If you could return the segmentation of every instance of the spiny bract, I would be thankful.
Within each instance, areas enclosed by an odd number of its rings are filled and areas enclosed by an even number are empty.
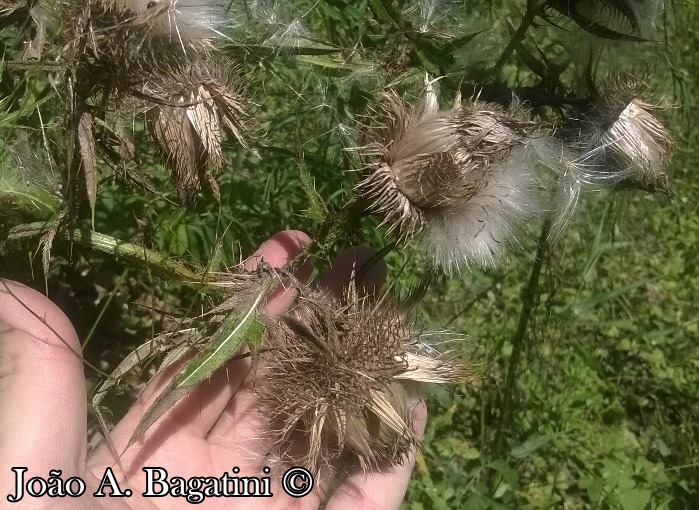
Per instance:
[[[292,463],[300,463],[317,474],[323,465],[351,451],[364,471],[374,468],[383,460],[396,465],[418,444],[411,425],[411,397],[405,385],[412,382],[444,384],[466,380],[467,371],[427,346],[411,319],[388,302],[386,297],[377,302],[367,297],[360,297],[352,285],[341,303],[311,291],[304,291],[294,308],[269,332],[260,362],[267,372],[267,379],[258,387],[272,426],[272,439],[282,459]],[[307,446],[299,453],[304,436]],[[288,448],[293,434],[294,450]]]

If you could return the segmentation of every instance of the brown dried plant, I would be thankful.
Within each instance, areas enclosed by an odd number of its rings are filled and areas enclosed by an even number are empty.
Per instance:
[[[429,86],[423,103],[411,112],[403,100],[394,92],[388,94],[381,109],[381,117],[387,119],[379,142],[370,144],[359,150],[369,162],[369,175],[357,185],[357,191],[371,203],[370,209],[383,215],[390,230],[397,229],[405,238],[420,230],[424,232],[428,246],[439,265],[448,269],[462,265],[491,265],[507,243],[516,243],[521,224],[540,211],[537,193],[538,184],[534,169],[535,158],[530,158],[528,144],[537,124],[520,119],[496,105],[479,102],[461,105],[459,100],[451,110],[439,110],[436,95]]]
[[[352,284],[340,302],[306,289],[296,304],[268,334],[260,361],[267,378],[257,387],[272,427],[272,441],[283,461],[302,464],[316,474],[325,465],[350,454],[364,471],[377,467],[382,462],[398,465],[418,442],[411,426],[411,409],[415,395],[411,383],[451,384],[464,381],[472,377],[467,369],[447,356],[439,355],[425,344],[425,338],[408,315],[389,302],[387,295],[378,300],[360,295]],[[299,449],[303,436],[307,442],[305,448]],[[293,435],[294,449],[289,443]]]
[[[95,150],[112,165],[120,165],[120,159],[139,160],[121,124],[123,120],[145,114],[150,133],[170,170],[181,201],[192,205],[204,179],[209,182],[215,196],[219,195],[215,175],[223,163],[222,132],[224,127],[246,148],[245,101],[231,62],[221,62],[210,39],[219,35],[212,16],[213,3],[174,2],[167,0],[148,2],[138,0],[78,2],[78,4],[59,1],[50,12],[56,24],[67,27],[62,53],[68,67],[64,78],[73,99],[67,116],[68,132],[73,133],[74,161],[79,164],[72,173],[84,173],[83,178],[72,180],[86,183],[88,197],[92,206],[96,192],[96,175]]]
[[[654,113],[667,107],[645,96],[643,81],[632,75],[620,75],[609,80],[593,92],[592,101],[570,123],[567,135],[578,155],[577,175],[580,181],[593,185],[606,184],[637,188],[647,191],[668,193],[669,189],[667,169],[674,143],[669,132]]]
[[[169,165],[180,197],[184,203],[190,204],[194,202],[203,176],[207,179],[218,200],[219,196],[218,187],[214,175],[224,164],[221,130],[222,126],[226,126],[244,148],[248,147],[245,137],[246,126],[243,120],[245,114],[242,97],[231,78],[218,69],[200,62],[184,70],[174,70],[158,76],[143,87],[157,105],[148,111],[148,125],[152,136]]]

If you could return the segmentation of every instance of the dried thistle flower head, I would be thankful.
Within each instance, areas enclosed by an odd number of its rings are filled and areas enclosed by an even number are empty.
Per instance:
[[[608,148],[610,162],[627,177],[621,183],[630,184],[645,190],[668,192],[669,185],[666,171],[674,144],[669,132],[653,113],[663,107],[636,97],[625,101],[624,107],[599,138],[599,146]],[[597,106],[598,110],[606,111],[612,118],[618,109],[618,98],[625,93],[629,86],[621,84],[621,90],[618,85],[607,90]]]
[[[220,0],[101,0],[109,7],[132,14],[131,23],[147,25],[151,36],[158,37],[163,37],[180,44],[211,39],[221,36],[221,30],[224,24],[225,4]]]
[[[93,90],[87,90],[83,93],[88,96],[104,90],[108,98],[114,91],[118,95],[129,94],[131,90],[140,86],[160,70],[186,68],[192,60],[207,52],[208,45],[197,43],[175,44],[167,38],[156,35],[148,24],[140,22],[134,12],[118,6],[121,4],[97,1],[90,4],[88,9],[84,5],[62,4],[57,14],[67,26],[72,24],[74,30],[68,34],[71,40],[66,46],[77,52],[76,59],[79,63],[81,78],[92,85]]]
[[[396,229],[404,236],[409,236],[418,230],[424,230],[426,241],[437,263],[448,270],[463,264],[491,265],[507,243],[516,242],[521,223],[539,211],[534,170],[534,160],[529,158],[528,143],[533,124],[516,119],[496,105],[476,102],[465,106],[457,105],[451,110],[439,110],[435,93],[428,88],[423,104],[411,113],[403,101],[394,93],[388,95],[383,112],[389,120],[383,141],[361,148],[363,155],[372,159],[370,175],[358,184],[357,191],[371,202],[371,210],[383,214],[391,230]]]
[[[64,5],[61,14],[65,19],[72,15],[76,20],[70,46],[78,51],[77,80],[82,100],[90,100],[107,106],[118,129],[122,117],[145,113],[150,133],[171,171],[176,188],[183,203],[192,205],[201,187],[202,180],[207,180],[218,199],[219,192],[215,176],[223,164],[222,131],[226,129],[245,147],[244,101],[240,87],[229,71],[230,63],[222,65],[204,38],[191,30],[183,30],[180,24],[185,22],[192,26],[207,26],[216,19],[209,11],[222,4],[213,1],[165,0],[147,2],[140,0],[100,0],[85,6]],[[164,23],[169,18],[168,25],[178,32],[178,40],[174,41],[153,28],[152,22]]]
[[[149,128],[152,135],[171,170],[178,193],[184,204],[194,203],[203,178],[208,181],[217,199],[219,195],[215,174],[223,164],[221,127],[225,126],[242,146],[246,148],[243,100],[232,80],[216,69],[213,63],[193,65],[186,70],[175,70],[158,76],[144,86],[143,93],[157,105],[150,109],[148,117]]]
[[[594,91],[591,100],[584,106],[574,111],[557,132],[555,138],[550,137],[533,140],[533,145],[541,162],[558,174],[557,196],[553,200],[556,213],[551,231],[552,238],[557,236],[564,228],[574,211],[580,196],[585,189],[607,189],[617,187],[632,187],[651,192],[669,192],[669,185],[666,171],[673,145],[669,132],[655,116],[653,111],[662,108],[642,98],[641,81],[631,75],[613,78],[598,91]]]
[[[670,189],[666,172],[673,146],[672,136],[653,113],[663,107],[641,98],[642,88],[640,81],[631,76],[613,78],[593,97],[593,101],[581,114],[579,119],[572,121],[573,128],[568,130],[573,145],[580,153],[579,160],[585,164],[580,166],[581,181],[591,184],[619,184],[655,192],[666,192]]]
[[[267,380],[259,388],[273,431],[273,442],[280,450],[282,459],[301,464],[317,474],[321,466],[349,452],[354,455],[363,470],[369,470],[383,460],[396,465],[417,443],[411,424],[410,397],[405,385],[411,381],[442,384],[458,382],[466,377],[466,370],[444,357],[426,354],[421,336],[410,319],[385,299],[378,301],[359,297],[352,285],[341,303],[305,290],[297,304],[268,335],[266,351],[260,361],[268,370]],[[292,451],[287,446],[292,434],[305,436],[308,442],[304,452]],[[300,438],[294,436],[294,444],[298,446]]]

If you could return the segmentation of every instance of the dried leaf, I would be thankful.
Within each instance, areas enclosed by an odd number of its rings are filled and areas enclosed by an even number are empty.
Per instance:
[[[77,139],[81,158],[81,162],[89,204],[91,209],[93,231],[95,227],[95,211],[97,188],[97,168],[96,147],[93,130],[92,117],[89,113],[83,113],[80,118],[77,128]]]
[[[204,86],[214,101],[216,105],[224,123],[242,146],[247,149],[248,145],[245,138],[246,127],[243,118],[245,114],[243,108],[242,97],[220,84],[212,82],[204,84]]]
[[[203,146],[187,115],[187,109],[183,107],[160,106],[151,110],[149,124],[152,135],[171,170],[173,179],[179,195],[184,203],[190,205],[195,202],[196,196],[201,188],[201,177],[204,173],[206,159]]]
[[[223,163],[223,156],[221,146],[221,139],[220,124],[217,111],[216,106],[211,96],[205,87],[199,86],[198,95],[193,105],[187,108],[187,115],[204,148],[207,152],[208,158],[212,165],[217,169],[221,167]]]

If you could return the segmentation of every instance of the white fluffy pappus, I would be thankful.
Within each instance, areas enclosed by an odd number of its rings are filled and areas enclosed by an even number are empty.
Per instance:
[[[506,159],[490,168],[483,188],[470,199],[457,204],[451,208],[429,210],[425,212],[425,241],[434,258],[440,266],[448,270],[458,269],[461,265],[492,266],[506,248],[518,245],[526,223],[543,211],[538,182],[534,168],[536,164],[528,147],[519,147],[514,149]]]
[[[598,156],[592,151],[587,152],[577,147],[573,147],[560,140],[549,137],[541,137],[530,140],[530,146],[540,163],[549,169],[556,180],[552,186],[546,186],[552,190],[550,194],[548,211],[551,222],[549,233],[549,241],[557,238],[565,229],[574,213],[582,193],[583,189],[602,188],[602,184],[616,182],[617,177],[597,163]]]
[[[568,125],[563,134],[567,146],[560,160],[572,170],[572,175],[582,187],[608,188],[622,184],[650,191],[668,192],[668,181],[666,171],[674,144],[670,133],[654,113],[665,107],[640,98],[643,87],[640,80],[632,76],[620,76],[612,79],[595,95],[592,102],[572,119],[568,120]]]
[[[134,21],[138,23],[147,23],[152,27],[153,35],[168,37],[171,41],[180,43],[202,41],[224,36],[221,31],[225,26],[226,21],[225,17],[227,3],[222,0],[102,0],[104,4],[116,9],[125,11],[135,14]]]
[[[534,124],[516,118],[498,106],[477,102],[462,106],[459,99],[451,110],[439,110],[435,90],[428,84],[427,92],[420,105],[411,113],[400,97],[393,93],[388,96],[384,110],[389,119],[383,140],[359,150],[374,162],[369,165],[370,173],[356,188],[370,203],[369,209],[384,216],[384,224],[406,238],[421,230],[435,263],[448,271],[473,265],[491,266],[506,247],[517,244],[524,222],[542,212],[535,168],[538,164],[537,154],[528,147]]]
[[[552,198],[553,223],[550,237],[556,237],[565,227],[574,212],[580,196],[586,191],[612,189],[620,187],[638,188],[645,191],[666,193],[670,190],[666,171],[674,144],[670,134],[653,112],[663,107],[639,99],[641,82],[632,76],[613,77],[600,91],[595,92],[591,101],[565,121],[556,138],[549,137],[532,139],[531,143],[540,161],[558,176],[555,194]]]

